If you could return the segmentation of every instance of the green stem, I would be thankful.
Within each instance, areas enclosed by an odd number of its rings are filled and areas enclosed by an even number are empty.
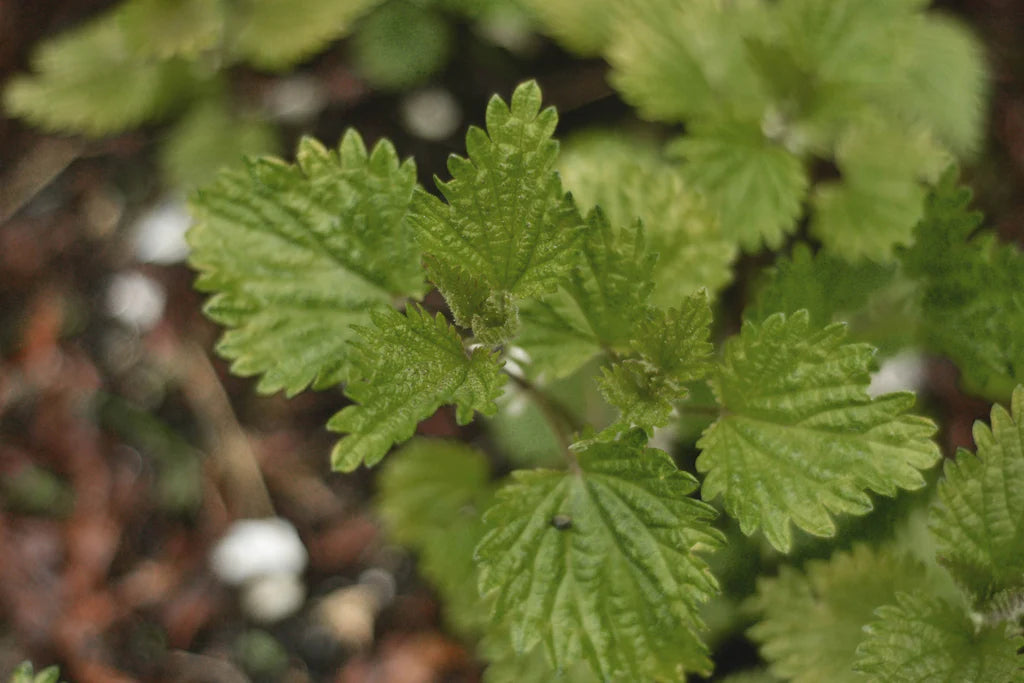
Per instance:
[[[583,424],[576,414],[570,409],[529,380],[516,374],[508,373],[514,383],[535,403],[550,426],[567,461],[569,469],[574,472],[579,472],[580,468],[575,454],[570,447],[572,442],[571,435],[582,430]]]
[[[715,404],[684,404],[679,405],[680,413],[687,414],[685,413],[705,415],[715,417],[720,417],[723,413],[723,408]]]

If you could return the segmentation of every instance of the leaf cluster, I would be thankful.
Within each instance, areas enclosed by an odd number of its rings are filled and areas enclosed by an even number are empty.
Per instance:
[[[1024,574],[1020,540],[1022,514],[1019,497],[1012,493],[1024,470],[1024,386],[1015,389],[1009,411],[998,405],[992,409],[991,425],[975,424],[976,453],[962,450],[948,463],[928,515],[937,553],[928,566],[891,544],[875,549],[857,545],[852,552],[838,552],[829,559],[809,562],[802,572],[785,566],[776,578],[760,580],[752,607],[764,616],[750,631],[775,674],[796,681],[1024,680],[1024,663],[1018,653],[1024,641],[1019,627],[1024,605],[1021,580]],[[938,564],[945,567],[962,591],[946,590]]]
[[[743,0],[738,2],[641,0],[603,4],[601,13],[585,0],[529,1],[541,25],[568,48],[585,55],[602,55],[612,64],[611,83],[646,119],[686,125],[687,133],[668,146],[683,162],[680,169],[690,186],[703,192],[721,220],[723,232],[745,249],[778,248],[806,216],[811,233],[829,249],[847,259],[891,260],[895,246],[911,244],[928,183],[934,182],[952,156],[972,155],[980,145],[987,87],[983,51],[977,40],[956,22],[913,1],[879,2],[868,0]],[[813,168],[828,163],[838,169],[838,179],[815,179]]]
[[[671,165],[652,153],[608,155],[600,173],[580,160],[616,144],[600,137],[583,141],[561,161],[554,109],[542,109],[540,89],[532,81],[518,87],[508,103],[495,96],[487,106],[486,127],[469,129],[465,155],[449,158],[450,180],[437,179],[437,196],[416,185],[412,162],[401,162],[387,140],[368,150],[355,132],[346,133],[336,153],[305,140],[294,164],[265,158],[222,176],[192,197],[197,223],[190,235],[200,288],[213,292],[208,313],[229,327],[220,348],[243,374],[260,374],[263,392],[343,385],[351,401],[327,425],[343,435],[332,453],[334,467],[345,471],[379,462],[442,405],[454,405],[458,423],[494,413],[503,391],[535,402],[561,444],[562,469],[522,469],[493,484],[484,454],[456,444],[415,440],[385,469],[379,510],[396,536],[419,552],[425,574],[450,601],[450,621],[466,633],[484,633],[481,649],[494,663],[491,681],[524,671],[571,672],[607,680],[678,679],[687,671],[710,672],[701,606],[720,592],[704,556],[725,542],[712,524],[717,499],[748,536],[758,531],[780,553],[793,548],[793,526],[820,537],[836,535],[836,515],[864,515],[873,508],[872,493],[887,496],[925,486],[922,473],[939,459],[932,421],[911,414],[915,397],[910,393],[868,394],[873,348],[847,341],[844,325],[829,323],[826,296],[808,310],[788,311],[790,295],[766,296],[715,358],[711,291],[723,282],[719,264],[690,275],[690,284],[672,284],[671,272],[696,249],[731,259],[716,222]],[[716,415],[697,442],[700,481],[647,441],[677,413],[687,414],[692,389],[711,398]],[[548,393],[547,383],[596,363],[598,391],[619,414],[611,423],[590,425]],[[425,279],[439,291],[451,318],[427,308]],[[832,268],[796,251],[793,268]],[[471,579],[479,583],[480,595],[452,596]],[[567,194],[559,167],[581,196]]]

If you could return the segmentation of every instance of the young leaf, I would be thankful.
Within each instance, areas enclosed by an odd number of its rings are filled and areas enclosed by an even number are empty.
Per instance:
[[[482,515],[491,500],[490,467],[484,454],[459,442],[433,439],[414,439],[391,457],[380,475],[377,509],[393,539],[418,551],[420,572],[435,585],[442,595],[446,619],[463,634],[472,634],[480,629],[484,617],[482,600],[473,588],[476,583],[476,565],[473,558],[474,548],[483,535]]]
[[[588,230],[578,253],[578,261],[561,290],[536,302],[527,302],[522,310],[524,326],[517,342],[530,356],[534,371],[548,369],[556,377],[570,374],[604,349],[625,347],[638,317],[642,315],[652,284],[649,276],[655,257],[645,251],[643,229],[638,225],[613,230],[600,209],[594,209],[587,219]]]
[[[561,472],[546,470],[516,471],[511,482],[497,492],[497,502],[484,516],[487,532],[477,549],[481,592],[494,600],[493,622],[510,624],[512,647],[522,653],[542,641],[555,668],[563,669],[582,658],[601,679],[680,678],[681,669],[708,672],[711,666],[698,634],[702,626],[697,607],[717,590],[716,582],[694,551],[715,548],[722,537],[707,524],[713,515],[710,507],[687,496],[697,487],[693,477],[677,469],[666,452],[642,447],[647,438],[638,429],[616,442],[593,442],[576,445],[579,471]]]
[[[1016,682],[1024,681],[1024,661],[1017,653],[1024,644],[1024,639],[1019,634],[1007,635],[1003,626],[976,628],[963,609],[944,600],[919,593],[897,595],[896,604],[877,609],[878,619],[866,627],[867,637],[857,649],[856,667],[872,679],[896,683],[915,683],[921,681],[995,681]]]
[[[758,592],[751,603],[764,617],[747,632],[759,644],[762,657],[770,662],[772,674],[795,683],[856,683],[868,680],[853,670],[856,646],[864,639],[863,627],[872,620],[875,609],[895,601],[897,593],[920,588],[926,568],[918,562],[896,556],[888,551],[877,551],[859,544],[849,552],[838,552],[827,561],[811,560],[802,572],[783,566],[777,578],[758,580]]]
[[[459,315],[456,322],[479,333],[506,326],[508,320],[488,320],[472,309],[473,302],[537,295],[551,290],[569,274],[576,244],[584,225],[571,198],[564,193],[554,167],[559,145],[550,138],[558,121],[553,107],[540,111],[541,92],[533,81],[520,85],[513,94],[510,108],[496,96],[489,101],[486,114],[487,132],[472,126],[466,136],[468,158],[450,156],[448,167],[454,179],[437,183],[447,203],[422,191],[416,192],[413,222],[423,249],[432,259],[429,276]]]
[[[765,137],[760,126],[755,121],[725,121],[695,125],[689,134],[673,143],[671,150],[686,159],[683,169],[684,177],[690,186],[707,194],[710,206],[719,214],[723,233],[751,252],[759,249],[762,243],[777,249],[785,236],[792,231],[801,212],[809,181],[804,163],[781,145]]]
[[[130,128],[158,115],[183,99],[192,82],[186,62],[178,60],[153,60],[134,55],[116,12],[112,12],[41,44],[31,57],[35,75],[13,77],[4,92],[4,106],[8,113],[24,118],[47,130],[100,136]]]
[[[648,251],[658,257],[645,276],[655,283],[649,299],[651,304],[666,307],[678,304],[680,299],[703,287],[714,293],[732,279],[731,264],[736,255],[736,243],[723,234],[714,215],[707,207],[702,197],[687,187],[679,168],[661,157],[653,147],[640,140],[624,138],[619,134],[604,132],[579,136],[567,142],[559,160],[559,168],[566,187],[581,208],[600,206],[613,227],[624,228],[631,226],[639,219],[642,223]]]
[[[836,530],[829,513],[865,514],[872,506],[867,490],[891,496],[900,488],[915,489],[925,484],[919,470],[932,466],[940,455],[931,439],[936,426],[925,418],[905,414],[914,404],[913,393],[895,393],[872,398],[867,394],[872,348],[864,344],[842,344],[845,331],[841,323],[814,330],[806,310],[790,315],[774,314],[761,324],[746,321],[739,336],[726,342],[724,357],[712,381],[715,393],[725,412],[702,436],[697,445],[703,451],[697,461],[697,470],[707,473],[701,493],[706,501],[722,494],[726,509],[739,520],[743,532],[749,534],[761,526],[770,544],[785,552],[791,545],[790,521],[812,534],[829,537]]]
[[[263,374],[258,389],[266,394],[282,389],[291,396],[310,384],[320,389],[344,381],[351,369],[349,345],[354,335],[352,325],[369,323],[369,311],[387,309],[392,298],[421,295],[424,288],[417,250],[404,220],[416,180],[412,161],[400,164],[392,144],[382,140],[369,155],[358,133],[347,132],[337,152],[331,152],[309,138],[300,143],[295,166],[270,158],[249,161],[246,170],[223,170],[216,183],[196,193],[191,204],[197,222],[187,235],[193,251],[189,262],[201,272],[196,287],[216,293],[204,308],[210,317],[229,328],[217,349],[233,361],[232,370],[239,375]]]
[[[230,44],[232,50],[237,56],[262,69],[281,71],[311,56],[348,32],[353,22],[377,4],[380,0],[248,0],[239,6],[236,22],[239,27]]]
[[[496,356],[483,347],[467,353],[456,330],[439,314],[433,317],[416,306],[407,309],[405,315],[388,308],[372,313],[374,327],[360,327],[360,339],[354,343],[361,357],[356,374],[346,388],[346,394],[357,404],[346,407],[327,422],[330,430],[348,434],[332,450],[332,463],[335,470],[352,471],[361,464],[372,466],[381,460],[393,444],[401,442],[412,436],[418,422],[430,416],[443,404],[456,404],[458,424],[469,423],[475,410],[489,416],[496,411],[495,399],[500,395],[505,378]]]
[[[931,511],[931,530],[937,541],[939,558],[969,594],[975,608],[984,613],[994,609],[993,600],[1012,594],[1024,599],[1024,499],[1019,493],[1024,487],[1024,385],[1014,390],[1010,412],[997,405],[991,411],[991,428],[978,421],[974,428],[974,438],[977,448],[977,455],[961,449],[954,461],[947,461],[937,500]]]
[[[620,418],[611,431],[624,430],[633,424],[650,433],[654,427],[666,424],[675,402],[687,396],[686,383],[705,378],[713,348],[709,341],[711,314],[707,293],[703,290],[684,300],[680,309],[651,309],[635,328],[631,346],[631,355],[604,369],[598,383],[604,397],[621,411]]]
[[[934,350],[949,356],[962,372],[965,383],[973,390],[1000,400],[1006,399],[1017,384],[1024,383],[1024,255],[1015,247],[998,243],[990,231],[975,232],[981,223],[981,215],[970,210],[971,191],[957,185],[956,170],[950,168],[925,204],[924,217],[917,227],[914,247],[901,255],[908,272],[920,280],[922,287],[921,303],[924,324],[923,341]]]

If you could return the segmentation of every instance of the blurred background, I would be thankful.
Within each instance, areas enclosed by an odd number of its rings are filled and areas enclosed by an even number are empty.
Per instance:
[[[145,55],[146,68],[120,69],[125,40],[99,21],[121,4],[104,0],[0,0],[0,89],[8,90],[0,117],[0,676],[26,658],[42,666],[56,662],[70,681],[479,681],[481,664],[445,623],[436,593],[417,573],[415,556],[388,541],[372,510],[375,473],[332,474],[326,458],[334,439],[322,425],[345,401],[339,391],[258,397],[254,380],[234,378],[211,349],[220,331],[205,319],[186,264],[187,193],[243,154],[274,153],[287,157],[302,134],[333,146],[347,127],[356,127],[368,142],[387,136],[403,157],[414,156],[425,187],[450,153],[462,153],[465,126],[482,123],[487,98],[534,77],[561,116],[559,137],[595,125],[643,125],[607,84],[603,60],[568,52],[546,36],[530,6],[507,0],[407,0],[252,4],[228,46],[205,0],[184,0],[117,15],[126,35],[152,21],[161,39],[126,46]],[[962,18],[985,43],[993,78],[985,151],[964,171],[991,226],[1010,242],[1024,236],[1024,6],[1017,0],[948,0],[934,5]],[[958,391],[952,366],[935,360],[925,367],[924,392],[948,428],[942,436],[945,451],[970,443],[970,426],[989,406]],[[474,436],[443,410],[419,428],[423,434]],[[737,283],[765,261],[755,255],[739,259]],[[45,89],[25,76],[42,65],[55,75]],[[738,321],[743,295],[728,290],[722,298]]]

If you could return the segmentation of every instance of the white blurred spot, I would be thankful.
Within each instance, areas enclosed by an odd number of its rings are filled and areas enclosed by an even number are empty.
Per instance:
[[[432,141],[444,140],[453,134],[461,121],[461,111],[456,101],[448,91],[440,88],[429,88],[416,91],[405,97],[401,104],[401,112],[404,125],[413,134],[421,138]]]
[[[245,614],[256,621],[264,623],[276,622],[298,611],[304,603],[306,591],[305,587],[296,574],[287,572],[260,576],[246,583],[241,594],[241,606]]]
[[[272,119],[289,123],[302,123],[315,117],[326,105],[327,99],[323,88],[317,79],[306,75],[295,75],[277,80],[264,97],[264,104]]]
[[[900,391],[917,391],[922,385],[926,376],[926,363],[923,357],[914,353],[901,353],[883,362],[879,370],[872,375],[871,382],[868,388],[868,393],[873,397],[888,393]]]
[[[530,400],[513,382],[507,382],[502,399],[507,399],[503,407],[506,414],[511,417],[517,417],[523,414],[531,404]]]
[[[163,264],[172,264],[182,261],[188,256],[189,248],[185,240],[185,234],[192,221],[185,204],[179,197],[163,199],[140,217],[133,226],[134,234],[135,254],[140,261]]]
[[[671,453],[675,445],[678,441],[678,412],[673,408],[672,415],[672,419],[666,427],[655,428],[652,437],[648,443],[648,447],[655,448]]]
[[[519,55],[529,55],[537,52],[542,44],[533,30],[529,19],[524,13],[516,11],[500,11],[496,10],[490,12],[477,23],[476,30],[479,34],[491,42],[512,52]]]
[[[256,577],[286,574],[299,575],[305,568],[308,558],[307,552],[295,529],[288,521],[281,518],[237,520],[212,550],[210,559],[213,571],[221,581],[233,585],[240,585]]]
[[[152,328],[162,317],[166,300],[166,294],[163,287],[156,281],[137,271],[132,271],[116,274],[111,280],[106,293],[106,304],[108,312],[123,323],[145,331]]]
[[[527,351],[521,347],[520,347],[514,345],[507,347],[506,352],[507,357],[522,364],[528,364],[531,362],[531,358]]]
[[[506,371],[510,374],[517,377],[524,377],[526,374],[523,367],[515,360],[511,359],[510,357],[506,357],[505,366]]]

